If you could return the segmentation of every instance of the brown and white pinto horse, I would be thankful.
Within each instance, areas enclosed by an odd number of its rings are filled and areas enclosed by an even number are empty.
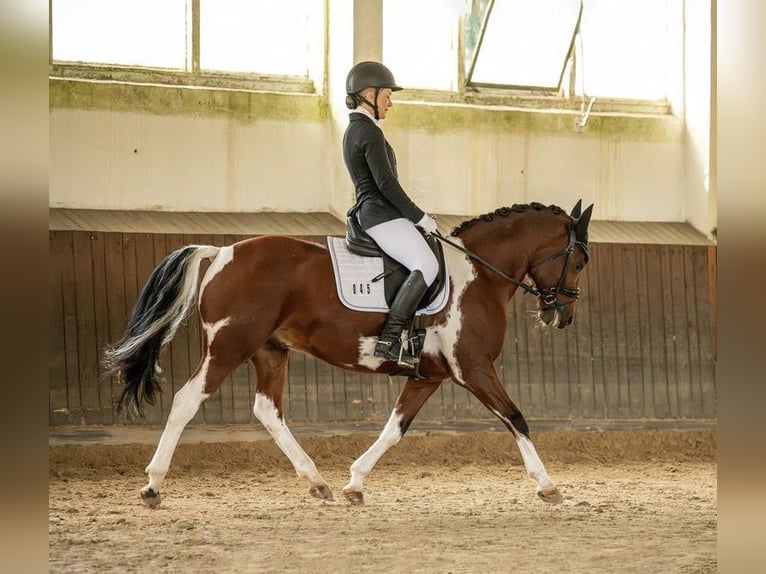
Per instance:
[[[188,245],[170,254],[153,272],[139,296],[122,340],[106,352],[112,373],[119,372],[125,385],[118,406],[139,414],[142,401],[152,403],[159,384],[159,355],[196,301],[202,321],[203,353],[195,372],[174,397],[167,423],[154,455],[146,469],[150,481],[141,491],[142,500],[151,507],[160,504],[160,489],[182,431],[204,402],[241,363],[251,359],[258,377],[253,412],[295,467],[298,476],[308,479],[312,496],[332,500],[331,492],[312,461],[290,432],[283,417],[283,399],[290,349],[308,353],[338,367],[354,371],[393,374],[399,367],[372,354],[385,314],[354,311],[344,307],[338,298],[328,249],[318,244],[284,236],[261,236],[224,247]],[[363,481],[380,457],[404,435],[417,412],[447,377],[474,394],[513,433],[529,476],[536,482],[538,497],[547,502],[560,502],[562,497],[544,467],[530,439],[528,425],[499,380],[492,361],[500,354],[506,330],[508,303],[527,275],[535,287],[523,286],[537,295],[538,318],[543,324],[563,328],[573,321],[578,294],[577,279],[588,258],[587,230],[593,205],[582,212],[579,201],[570,216],[558,207],[535,203],[500,209],[464,223],[454,230],[445,249],[451,284],[450,300],[443,310],[429,317],[420,368],[421,379],[408,378],[379,439],[350,466],[350,480],[342,491],[351,504],[363,504]],[[204,258],[212,261],[199,286],[199,266]],[[472,253],[471,259],[454,245]]]

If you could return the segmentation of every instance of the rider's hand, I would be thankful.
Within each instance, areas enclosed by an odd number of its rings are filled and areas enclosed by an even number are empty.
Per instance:
[[[423,218],[415,224],[429,234],[432,234],[438,231],[438,228],[435,219],[427,214],[424,214]]]

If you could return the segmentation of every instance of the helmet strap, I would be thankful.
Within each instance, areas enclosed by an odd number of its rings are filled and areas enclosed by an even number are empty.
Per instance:
[[[381,88],[377,87],[375,89],[374,102],[371,102],[359,93],[355,94],[357,98],[368,105],[373,109],[375,119],[379,121],[379,114],[377,102],[380,91]]]

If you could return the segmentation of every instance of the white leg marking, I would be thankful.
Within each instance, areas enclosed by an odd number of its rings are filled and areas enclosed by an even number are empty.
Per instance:
[[[190,380],[175,394],[167,422],[154,455],[145,471],[149,476],[148,488],[158,492],[170,465],[172,457],[183,430],[188,422],[194,417],[200,406],[210,395],[203,392],[210,359],[209,355],[202,367],[196,376]]]
[[[390,447],[398,443],[402,436],[400,426],[400,422],[402,417],[395,409],[390,416],[386,424],[379,437],[371,447],[350,466],[351,475],[349,483],[343,489],[344,492],[362,492],[363,484],[365,478],[369,473],[377,462]]]
[[[548,475],[540,458],[531,440],[517,431],[516,436],[516,442],[523,459],[528,476],[537,484],[537,491],[554,489],[555,485]]]
[[[515,439],[524,463],[528,477],[535,481],[537,485],[537,491],[555,489],[555,485],[548,475],[540,458],[531,440],[524,435],[504,416],[495,409],[491,409],[494,414],[514,429]]]
[[[256,417],[270,434],[278,446],[287,457],[293,465],[298,476],[307,478],[313,484],[324,483],[316,468],[315,464],[298,443],[284,422],[279,416],[273,401],[262,393],[256,393],[253,411]]]

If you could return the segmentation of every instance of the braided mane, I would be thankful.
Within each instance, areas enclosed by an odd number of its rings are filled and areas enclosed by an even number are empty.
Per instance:
[[[513,212],[522,212],[531,209],[538,211],[548,209],[557,215],[565,211],[556,205],[546,206],[538,202],[532,202],[529,204],[515,204],[510,207],[502,207],[498,208],[492,212],[484,214],[469,220],[464,221],[458,226],[451,231],[450,236],[457,236],[462,232],[480,222],[491,222],[497,216],[506,217]]]

